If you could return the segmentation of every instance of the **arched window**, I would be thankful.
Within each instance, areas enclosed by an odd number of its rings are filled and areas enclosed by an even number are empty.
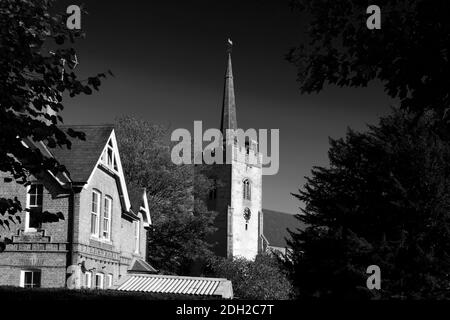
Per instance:
[[[251,184],[248,178],[243,181],[243,198],[247,200],[251,200]]]

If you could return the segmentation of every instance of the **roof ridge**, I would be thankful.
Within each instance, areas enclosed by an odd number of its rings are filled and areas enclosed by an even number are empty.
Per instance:
[[[265,208],[262,208],[263,213],[264,211],[278,213],[282,214],[293,215],[293,216],[299,214],[297,213],[292,213],[279,211]]]
[[[58,125],[58,127],[113,127],[116,125],[114,124],[60,124],[62,125]]]
[[[156,274],[133,274],[130,276],[139,277],[144,277],[163,278],[172,278],[190,280],[199,280],[218,281],[229,281],[228,279],[224,278],[203,277],[189,276],[172,275]]]

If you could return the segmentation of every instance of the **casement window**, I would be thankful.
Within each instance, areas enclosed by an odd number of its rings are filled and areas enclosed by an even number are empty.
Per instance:
[[[102,221],[103,219],[102,230],[102,237],[107,240],[110,240],[111,236],[111,226],[112,206],[112,198],[106,196],[104,200],[103,216]]]
[[[251,184],[248,178],[243,181],[243,198],[246,200],[251,200]]]
[[[97,191],[93,191],[92,194],[91,216],[91,235],[98,237],[99,235],[99,224],[100,210],[101,194]]]
[[[92,286],[92,273],[90,272],[85,272],[84,281],[84,287],[87,288],[91,288]]]
[[[24,288],[40,288],[41,286],[41,271],[37,270],[21,270],[20,279],[20,286]]]
[[[95,289],[104,289],[104,274],[100,273],[97,273],[95,276]]]
[[[40,228],[41,228],[41,224],[39,215],[42,213],[43,207],[43,184],[33,184],[27,187],[27,193],[26,206],[27,210],[25,218],[25,232],[33,232]]]
[[[134,222],[135,228],[135,233],[134,231],[135,240],[135,253],[138,254],[139,254],[140,248],[140,221],[138,220]]]
[[[113,276],[112,274],[108,274],[107,277],[107,288],[111,288],[113,284]]]

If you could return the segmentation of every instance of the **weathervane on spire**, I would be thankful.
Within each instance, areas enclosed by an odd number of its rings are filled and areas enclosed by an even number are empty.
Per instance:
[[[232,51],[233,42],[232,41],[229,37],[227,40],[227,52],[229,55]]]

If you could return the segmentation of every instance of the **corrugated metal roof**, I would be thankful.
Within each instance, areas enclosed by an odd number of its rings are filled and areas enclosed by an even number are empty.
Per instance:
[[[128,275],[124,281],[118,286],[117,290],[122,291],[145,292],[172,294],[194,295],[211,296],[216,296],[229,299],[233,297],[232,282],[226,279],[218,278],[182,277],[184,276],[152,275]]]

